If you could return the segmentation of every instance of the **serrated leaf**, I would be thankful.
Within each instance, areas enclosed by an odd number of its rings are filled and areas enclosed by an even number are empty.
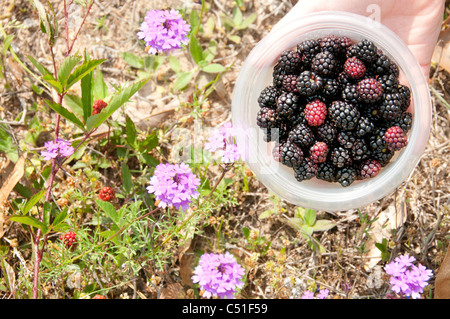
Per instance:
[[[105,61],[107,60],[105,59],[95,59],[97,60],[92,60],[86,61],[75,69],[70,75],[68,79],[67,78],[66,90],[67,90],[73,85],[80,80],[98,66]]]
[[[41,191],[32,196],[27,202],[23,209],[21,211],[23,215],[26,215],[35,204],[39,202],[41,198],[45,195],[46,190],[41,190]]]
[[[61,223],[67,218],[68,214],[67,213],[68,209],[66,206],[55,218],[52,224],[53,227],[55,227],[59,225]]]
[[[107,216],[108,217],[117,225],[118,225],[119,221],[118,219],[118,215],[116,210],[112,204],[108,202],[100,200],[95,200],[97,204]]]
[[[209,73],[218,73],[223,72],[226,70],[225,67],[220,64],[214,63],[210,64],[209,64],[202,68],[203,71]]]
[[[109,101],[108,106],[99,113],[88,118],[86,124],[87,132],[97,127],[103,123],[107,119],[121,106],[127,102],[128,102],[131,97],[149,80],[145,79],[136,82],[130,85],[114,95],[110,102]]]
[[[76,115],[65,108],[61,105],[47,100],[47,105],[56,112],[77,126],[82,130],[84,131],[85,129],[83,123],[78,119]]]
[[[188,72],[186,72],[179,74],[178,78],[176,80],[173,85],[173,90],[178,91],[179,91],[185,88],[189,83],[193,77],[194,73],[195,72],[190,71]]]
[[[126,136],[127,142],[132,148],[135,148],[136,136],[136,128],[133,122],[129,116],[127,114],[126,117],[126,130],[127,138]]]
[[[79,63],[80,59],[79,57],[67,56],[63,61],[58,71],[57,77],[58,81],[62,84],[63,87],[65,87],[66,82],[70,74],[76,65]]]
[[[53,75],[49,73],[48,73],[42,77],[42,79],[52,86],[58,93],[62,93],[63,91],[63,87],[61,83],[53,77]]]
[[[37,219],[33,217],[29,216],[11,216],[9,219],[13,221],[19,222],[19,223],[35,227],[42,230],[45,233],[46,228],[44,224]]]
[[[45,67],[41,64],[34,58],[31,56],[27,56],[28,58],[31,62],[38,70],[43,76],[47,74],[51,74],[51,72]]]
[[[82,78],[80,83],[81,87],[81,97],[84,123],[86,123],[87,119],[92,115],[93,95],[93,71],[91,71]]]

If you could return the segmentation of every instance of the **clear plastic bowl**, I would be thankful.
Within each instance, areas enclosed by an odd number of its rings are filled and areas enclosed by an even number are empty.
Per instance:
[[[425,149],[430,134],[431,116],[431,100],[427,81],[417,61],[404,42],[388,28],[364,16],[342,12],[320,12],[304,17],[274,30],[256,45],[244,62],[236,81],[232,97],[232,123],[237,132],[237,144],[243,154],[244,160],[255,175],[267,188],[288,202],[299,206],[328,211],[341,211],[363,207],[392,193],[413,171]],[[329,34],[347,36],[356,41],[367,38],[399,65],[401,83],[408,86],[411,91],[411,105],[409,110],[413,115],[412,127],[408,135],[408,145],[396,154],[388,165],[383,168],[375,178],[357,181],[346,187],[342,187],[339,183],[330,183],[314,178],[307,181],[299,182],[295,179],[293,170],[275,161],[272,156],[273,142],[268,143],[263,140],[263,131],[255,124],[259,107],[257,100],[262,90],[272,84],[273,67],[281,53],[287,49],[295,48],[296,44],[307,39],[319,38]]]

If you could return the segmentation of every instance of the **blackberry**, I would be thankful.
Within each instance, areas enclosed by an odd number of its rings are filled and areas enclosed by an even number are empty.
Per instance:
[[[367,139],[367,141],[372,151],[379,152],[386,152],[387,150],[387,146],[385,141],[384,138],[383,139],[386,129],[384,128],[376,127],[373,132]]]
[[[268,107],[274,109],[276,109],[276,101],[278,97],[280,94],[280,90],[277,88],[273,86],[268,86],[262,90],[258,98],[258,103],[260,107]]]
[[[383,138],[387,145],[388,149],[392,151],[396,151],[399,150],[407,145],[407,138],[400,126],[392,126],[387,129],[383,137]]]
[[[410,105],[411,99],[410,101],[411,95],[411,93],[409,87],[405,86],[406,85],[399,84],[397,88],[397,92],[399,95],[400,102],[401,104],[401,108],[402,112],[406,112]]]
[[[323,78],[314,72],[310,71],[303,71],[299,76],[297,79],[297,89],[299,94],[305,96],[311,96],[318,92],[322,88],[324,83]]]
[[[394,152],[389,150],[386,148],[387,149],[379,150],[373,150],[371,155],[373,159],[379,162],[382,167],[384,167],[389,163],[392,158],[394,154]]]
[[[352,84],[350,83],[345,85],[341,93],[341,96],[344,101],[352,104],[356,104],[361,101],[360,100],[359,95],[357,91],[357,87],[356,84]]]
[[[286,75],[283,77],[282,84],[282,89],[283,89],[288,92],[292,92],[297,93],[297,76],[295,75]]]
[[[314,40],[306,40],[298,44],[296,48],[302,62],[306,65],[310,65],[314,56],[318,53],[320,52],[320,50],[319,41],[312,39]]]
[[[284,69],[278,66],[275,66],[272,76],[273,80],[273,85],[278,88],[282,88],[284,76],[289,75]]]
[[[354,44],[352,40],[349,37],[345,36],[341,36],[339,37],[338,37],[337,41],[339,44],[343,49],[342,53],[345,54],[348,48],[349,48]]]
[[[363,39],[350,47],[347,51],[347,57],[351,57],[355,56],[365,62],[371,63],[376,60],[377,54],[377,48],[374,43],[369,40],[365,39]]]
[[[371,158],[366,160],[360,165],[360,175],[363,179],[370,178],[377,176],[381,168],[381,164],[377,161]]]
[[[310,126],[319,126],[324,123],[325,120],[327,115],[327,108],[326,104],[322,101],[318,99],[314,99],[314,100],[310,102],[305,106],[304,110],[304,114],[305,118]]]
[[[333,101],[330,106],[328,112],[329,110],[329,115],[331,119],[337,127],[346,130],[350,130],[354,129],[357,125],[360,115],[359,111],[358,111],[357,107],[349,103],[342,101]]]
[[[304,124],[300,123],[291,130],[288,135],[288,140],[293,143],[300,147],[304,148],[308,147],[314,143],[315,139],[314,133],[310,127]]]
[[[256,122],[257,120],[257,125],[261,128],[273,128],[278,126],[280,121],[279,120],[277,111],[273,109],[266,107],[262,107],[258,112]]]
[[[336,167],[331,164],[331,163],[328,162],[318,163],[318,170],[316,176],[316,178],[329,182],[335,182],[336,180]]]
[[[99,198],[104,201],[110,201],[114,199],[115,199],[115,192],[111,187],[107,186],[106,186],[102,188],[99,193]]]
[[[352,161],[360,161],[365,159],[370,155],[370,151],[364,139],[357,139],[353,144],[351,148],[351,155]]]
[[[287,74],[291,74],[298,75],[300,72],[302,67],[302,63],[300,57],[300,55],[294,50],[285,50],[278,59],[277,63],[275,67],[284,70]]]
[[[387,93],[389,94],[384,94],[384,98],[383,99],[379,105],[378,109],[382,118],[389,121],[390,120],[394,120],[401,114],[402,104],[400,97],[398,93]]]
[[[412,114],[408,112],[403,112],[405,113],[400,114],[396,119],[387,123],[387,126],[398,126],[406,133],[411,129],[412,123]]]
[[[343,167],[345,168],[338,169],[336,172],[336,181],[340,183],[343,187],[346,187],[350,185],[356,180],[357,176],[357,171],[352,167]]]
[[[393,76],[394,74],[394,77],[398,78],[400,73],[399,70],[398,65],[395,63],[391,63],[389,67],[389,69],[388,73],[392,74]]]
[[[341,168],[345,166],[349,166],[352,163],[349,150],[346,149],[340,146],[333,148],[330,153],[330,159],[332,164],[336,167]]]
[[[361,115],[356,126],[355,130],[355,134],[360,137],[365,135],[371,133],[373,129],[375,126],[371,120],[368,117]]]
[[[318,165],[315,163],[309,158],[305,158],[299,165],[293,167],[294,171],[294,175],[297,180],[297,181],[301,182],[302,181],[311,179],[316,176],[318,169]]]
[[[353,80],[355,80],[362,79],[366,73],[366,67],[363,61],[362,61],[356,57],[351,57],[346,60],[344,64],[344,72],[345,76]]]
[[[326,122],[321,125],[317,127],[315,131],[317,139],[326,143],[329,145],[335,144],[333,143],[335,142],[338,132],[336,128],[336,127],[329,122]]]
[[[328,146],[325,142],[317,141],[311,147],[309,151],[309,158],[315,163],[321,163],[326,161],[328,152]]]
[[[325,77],[331,77],[334,73],[337,67],[336,60],[334,56],[331,52],[327,51],[323,51],[319,53],[313,58],[313,59],[311,63],[311,71],[315,72]]]
[[[337,139],[336,139],[340,146],[347,149],[351,149],[353,145],[356,141],[357,139],[351,131],[340,131],[337,135]]]
[[[276,102],[278,115],[279,116],[281,120],[291,120],[294,116],[298,109],[298,106],[299,98],[295,93],[291,92],[284,92],[282,93],[281,93]]]
[[[92,115],[99,114],[108,104],[102,100],[100,99],[101,100],[96,100],[93,102],[92,109]]]
[[[359,97],[359,99],[367,103],[373,103],[380,100],[383,96],[383,91],[381,83],[379,82],[374,78],[367,78],[358,82],[358,83],[356,87],[356,91]]]
[[[266,142],[270,142],[272,141],[277,142],[281,142],[286,140],[288,136],[288,133],[286,124],[280,124],[279,127],[265,128],[262,129],[264,133],[263,140]]]
[[[379,83],[380,83],[383,90],[383,92],[388,93],[392,92],[396,90],[398,86],[398,78],[392,74],[390,73],[379,76],[377,79]]]
[[[337,56],[340,56],[345,55],[347,42],[343,46],[342,40],[344,39],[340,39],[336,36],[331,34],[324,37],[320,39],[319,45],[322,51],[327,51]]]
[[[325,79],[324,84],[322,90],[323,97],[328,100],[335,99],[338,95],[340,92],[341,87],[340,83],[338,79],[332,78],[329,78]]]
[[[67,248],[74,248],[77,243],[77,236],[75,232],[71,231],[70,231],[65,234],[60,236],[60,240],[62,241]]]
[[[289,141],[287,141],[281,144],[280,145],[279,150],[279,154],[280,162],[285,165],[289,167],[297,166],[303,161],[304,157],[303,152],[300,147]]]
[[[386,55],[382,53],[378,53],[373,63],[369,65],[371,70],[372,70],[374,74],[378,75],[382,75],[387,73],[390,71],[391,61]]]

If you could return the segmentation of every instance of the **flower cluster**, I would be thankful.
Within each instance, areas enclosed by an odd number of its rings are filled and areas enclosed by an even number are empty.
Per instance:
[[[138,38],[144,40],[149,54],[155,54],[173,50],[176,49],[180,49],[182,44],[187,44],[189,40],[187,36],[190,30],[190,25],[185,22],[178,11],[173,9],[169,10],[152,10],[148,11],[145,18],[140,27],[140,30],[137,34]]]
[[[191,201],[199,196],[198,187],[200,184],[200,179],[194,175],[188,165],[183,163],[179,164],[164,164],[160,163],[155,169],[154,175],[150,180],[150,186],[147,187],[147,191],[154,194],[157,201],[159,201],[158,206],[164,208],[168,206],[178,209],[181,207],[184,211],[188,208]]]
[[[423,288],[428,285],[428,281],[432,275],[432,271],[420,264],[416,266],[412,264],[416,259],[413,257],[406,254],[395,258],[392,262],[388,263],[384,268],[387,274],[391,276],[390,279],[391,289],[398,294],[415,299],[420,298]]]
[[[223,163],[231,163],[236,161],[240,159],[241,157],[238,147],[235,143],[234,136],[235,133],[232,124],[229,122],[213,132],[210,137],[207,143],[205,143],[205,150],[209,151],[213,153],[217,151],[217,153],[222,159]]]
[[[233,299],[237,289],[242,288],[244,284],[242,280],[245,273],[244,268],[238,263],[233,255],[227,252],[224,254],[205,253],[201,257],[198,265],[195,269],[192,278],[193,282],[199,284],[205,298],[217,297],[222,298]]]
[[[43,156],[44,160],[48,160],[55,159],[58,161],[73,154],[74,150],[70,142],[60,139],[56,139],[56,141],[49,141],[44,144],[46,150],[41,151],[41,156]]]
[[[329,294],[329,290],[327,289],[322,289],[315,295],[317,296],[314,296],[314,292],[308,290],[304,292],[302,296],[301,295],[301,299],[325,299]]]

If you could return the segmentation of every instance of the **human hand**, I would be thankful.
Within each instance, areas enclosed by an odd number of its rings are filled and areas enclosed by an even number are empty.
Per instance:
[[[292,20],[300,18],[305,15],[320,11],[343,11],[371,17],[383,24],[397,34],[408,46],[422,68],[424,74],[428,79],[429,75],[432,55],[437,42],[438,37],[441,27],[445,3],[445,0],[417,0],[413,1],[407,0],[347,0],[341,1],[319,0],[314,1],[308,0],[298,0],[297,4],[272,28],[275,29],[288,23]]]

